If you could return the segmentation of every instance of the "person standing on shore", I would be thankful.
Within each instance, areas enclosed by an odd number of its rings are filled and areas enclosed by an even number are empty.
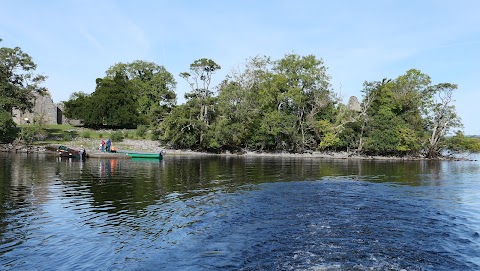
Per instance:
[[[100,148],[101,152],[104,152],[105,148],[105,142],[102,138],[100,145]]]
[[[109,137],[106,142],[105,148],[106,150],[106,152],[110,152],[111,143],[111,139]]]

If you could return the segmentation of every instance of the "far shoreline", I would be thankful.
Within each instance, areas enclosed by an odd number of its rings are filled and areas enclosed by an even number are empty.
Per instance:
[[[308,153],[269,152],[258,152],[248,151],[241,153],[233,153],[229,152],[217,153],[213,153],[188,150],[170,149],[159,145],[157,141],[147,140],[124,140],[115,145],[120,150],[126,150],[134,152],[154,152],[166,151],[166,158],[170,155],[216,156],[245,157],[267,157],[290,158],[314,158],[329,159],[352,160],[408,161],[477,161],[479,160],[462,157],[443,156],[435,158],[416,157],[408,156],[403,157],[389,156],[382,156],[360,155],[355,153],[341,152],[317,152],[313,151]],[[67,142],[55,143],[49,143],[34,145],[16,144],[0,144],[0,152],[21,153],[56,153],[52,150],[55,146],[64,145],[73,148],[79,149],[84,148],[87,153],[93,153],[97,154],[101,152],[97,146],[95,141],[87,139],[88,140],[76,140]]]

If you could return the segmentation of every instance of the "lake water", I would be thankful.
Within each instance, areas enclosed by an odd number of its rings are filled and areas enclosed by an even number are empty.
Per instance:
[[[8,270],[480,270],[480,161],[379,161],[335,160],[312,158],[166,156],[163,161],[139,160],[113,160],[91,159],[84,162],[65,160],[41,154],[20,155],[0,153],[0,269]]]

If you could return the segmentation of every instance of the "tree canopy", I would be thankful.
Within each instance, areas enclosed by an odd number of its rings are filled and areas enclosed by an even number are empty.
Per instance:
[[[125,75],[132,85],[132,90],[137,102],[137,109],[144,123],[158,125],[163,119],[166,114],[169,113],[176,104],[176,94],[175,92],[176,82],[172,74],[167,71],[164,67],[152,62],[138,60],[130,63],[118,63],[109,68],[106,72],[108,78],[113,78],[116,74],[121,73]]]
[[[6,111],[12,114],[14,108],[23,112],[31,110],[33,106],[33,98],[35,93],[42,94],[46,92],[46,88],[41,86],[47,76],[39,75],[34,73],[37,67],[31,56],[24,52],[18,47],[13,48],[1,47],[0,50],[0,106]]]
[[[119,128],[136,127],[140,122],[139,113],[137,107],[136,97],[134,96],[133,85],[124,74],[119,72],[112,78],[98,78],[96,82],[96,91],[90,95],[82,93],[74,93],[69,101],[64,103],[66,109],[65,113],[67,117],[81,119],[86,127],[108,127]]]
[[[185,95],[186,103],[176,106],[176,80],[163,66],[150,62],[139,60],[128,63],[116,63],[107,70],[105,78],[97,78],[95,91],[91,94],[76,91],[64,104],[66,117],[82,120],[85,126],[97,128],[103,127],[122,128],[147,125],[161,135],[159,140],[173,147],[217,152],[224,151],[277,151],[298,153],[316,151],[345,151],[371,155],[424,156],[434,158],[440,155],[445,148],[465,149],[476,144],[474,140],[467,139],[460,133],[450,139],[447,138],[455,128],[462,128],[461,120],[456,113],[453,96],[458,86],[451,83],[432,84],[430,76],[412,68],[396,78],[365,82],[363,86],[363,97],[355,106],[342,104],[332,88],[326,66],[322,60],[313,55],[286,54],[282,59],[274,60],[266,56],[249,58],[244,67],[231,71],[218,86],[211,87],[212,79],[221,66],[212,59],[204,58],[196,60],[190,65],[189,71],[180,73],[190,88]],[[32,98],[35,93],[42,94],[47,90],[40,85],[46,77],[34,74],[36,66],[31,57],[19,48],[9,48],[1,47],[0,53],[0,136],[10,138],[16,126],[11,120],[13,109],[28,110],[32,107]]]
[[[81,120],[86,126],[93,127],[134,127],[140,124],[148,124],[153,126],[157,126],[162,122],[164,117],[172,110],[176,103],[176,95],[174,91],[176,83],[172,75],[163,67],[151,62],[139,61],[135,61],[131,63],[118,63],[109,68],[106,72],[105,78],[98,78],[96,82],[97,85],[95,91],[90,95],[81,92],[77,92],[72,95],[68,101],[64,103],[65,107],[65,114],[67,117]]]
[[[15,108],[22,112],[31,111],[33,107],[33,99],[35,94],[43,95],[47,91],[46,88],[41,86],[46,77],[42,75],[35,74],[36,66],[31,56],[24,52],[18,47],[12,48],[4,47],[0,47],[0,137],[2,142],[11,142],[15,137],[17,132],[16,125],[13,120],[13,112]]]

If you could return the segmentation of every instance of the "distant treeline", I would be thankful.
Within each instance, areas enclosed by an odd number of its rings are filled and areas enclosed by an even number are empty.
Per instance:
[[[453,95],[458,86],[450,83],[432,84],[429,76],[414,68],[396,78],[388,78],[363,83],[363,96],[360,102],[354,99],[347,105],[341,103],[338,95],[332,88],[327,70],[322,60],[313,55],[302,56],[288,53],[282,59],[273,60],[268,57],[254,57],[249,59],[244,67],[227,75],[219,85],[214,87],[210,85],[212,78],[221,67],[213,60],[205,58],[193,61],[188,72],[181,73],[180,77],[188,82],[190,89],[185,95],[186,103],[176,105],[176,82],[173,75],[160,65],[145,61],[136,61],[129,63],[118,63],[107,69],[105,77],[96,79],[96,88],[93,93],[75,92],[64,104],[65,116],[80,120],[88,128],[132,128],[147,124],[161,142],[173,148],[190,149],[213,152],[276,151],[299,153],[315,151],[345,151],[373,155],[417,156],[436,157],[446,148],[453,150],[480,150],[478,139],[465,137],[459,130],[454,137],[445,138],[456,128],[462,128],[461,122],[455,111]],[[26,111],[32,106],[26,102],[33,92],[45,91],[37,85],[42,81],[30,76],[28,84],[17,78],[29,73],[35,68],[33,62],[23,65],[21,61],[11,61],[26,58],[20,49],[1,48],[1,72],[0,121],[4,127],[13,125],[8,120],[14,107]],[[10,50],[19,49],[16,54]],[[17,66],[9,66],[15,62]]]

